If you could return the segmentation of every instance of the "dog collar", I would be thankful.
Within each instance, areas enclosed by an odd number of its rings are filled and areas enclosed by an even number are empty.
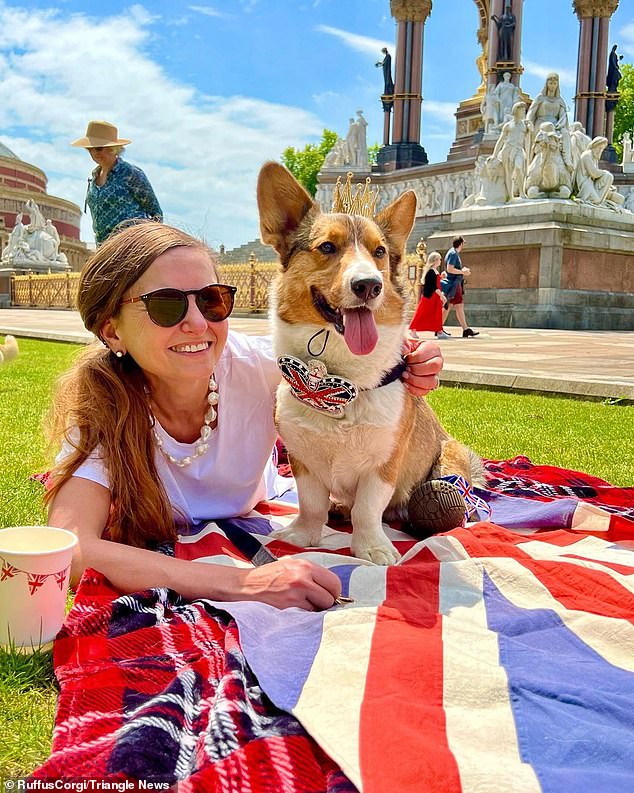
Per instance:
[[[325,365],[322,361],[311,359],[306,363],[296,357],[287,355],[278,357],[277,363],[285,380],[290,386],[292,395],[302,403],[321,413],[337,418],[342,418],[348,405],[356,399],[360,390],[367,391],[387,385],[400,378],[407,364],[404,358],[383,376],[378,385],[371,389],[360,389],[351,381],[341,376],[329,374]]]

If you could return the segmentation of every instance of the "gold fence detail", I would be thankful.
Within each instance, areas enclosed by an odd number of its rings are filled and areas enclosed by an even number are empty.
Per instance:
[[[219,280],[230,285],[236,286],[238,290],[235,299],[235,306],[237,310],[253,312],[266,311],[268,307],[268,296],[271,283],[275,275],[279,270],[279,264],[275,262],[259,262],[252,253],[247,263],[220,264],[218,268]]]
[[[38,274],[16,275],[11,276],[11,305],[47,308],[72,308],[76,306],[79,277],[79,273],[73,272],[66,272],[58,274]]]
[[[80,274],[75,272],[45,275],[37,274],[17,275],[11,276],[11,305],[44,308],[75,308]],[[219,264],[218,275],[220,281],[237,287],[235,302],[235,310],[242,312],[264,312],[268,310],[268,297],[270,286],[279,268],[278,262],[259,262],[252,253],[248,262],[227,264]],[[407,256],[405,276],[415,305],[420,274],[415,259]]]

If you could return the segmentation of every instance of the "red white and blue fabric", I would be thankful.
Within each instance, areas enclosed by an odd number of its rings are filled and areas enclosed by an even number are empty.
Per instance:
[[[491,509],[484,498],[476,494],[476,489],[472,487],[465,478],[459,475],[446,475],[440,478],[449,482],[457,487],[465,502],[465,522],[469,520],[489,520],[491,517]]]
[[[307,365],[302,361],[292,356],[280,356],[277,362],[283,377],[290,386],[292,395],[301,402],[320,412],[327,413],[337,416],[342,416],[345,411],[345,407],[357,397],[358,393],[356,386],[350,381],[340,376],[326,374],[322,377],[316,377],[312,375]]]
[[[393,527],[388,532],[404,557],[395,567],[378,567],[351,558],[348,532],[330,530],[322,548],[303,551],[270,537],[274,527],[286,525],[296,512],[293,503],[265,503],[247,519],[215,522],[180,540],[175,551],[179,558],[238,565],[250,563],[227,537],[229,527],[248,531],[274,554],[299,553],[336,571],[353,603],[321,613],[275,609],[261,603],[188,602],[164,589],[118,597],[99,574],[87,572],[55,648],[56,671],[61,687],[51,759],[35,772],[34,777],[140,779],[179,784],[179,791],[378,793],[516,793],[613,793],[634,788],[634,488],[615,488],[595,478],[554,468],[533,466],[526,458],[488,465],[489,489],[476,491],[492,510],[491,519],[417,542]]]

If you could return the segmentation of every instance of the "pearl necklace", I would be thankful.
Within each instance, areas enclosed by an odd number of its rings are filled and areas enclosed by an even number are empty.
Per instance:
[[[219,401],[218,388],[213,372],[209,381],[209,389],[207,399],[209,406],[205,414],[203,427],[202,425],[199,438],[195,441],[193,454],[180,458],[176,458],[165,450],[163,442],[155,429],[152,430],[155,442],[158,447],[169,462],[181,468],[187,467],[198,457],[204,454],[209,448],[208,440],[212,431],[210,425],[217,417],[217,412],[216,407]]]

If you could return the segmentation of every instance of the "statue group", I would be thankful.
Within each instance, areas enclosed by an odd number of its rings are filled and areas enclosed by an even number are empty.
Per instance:
[[[323,166],[326,169],[348,169],[364,171],[369,170],[369,165],[367,143],[367,123],[362,110],[357,110],[356,118],[350,118],[349,129],[345,139],[338,138],[334,146],[326,156]]]
[[[558,198],[567,199],[573,197],[585,204],[621,211],[624,199],[614,188],[612,173],[599,167],[599,161],[608,141],[605,137],[589,138],[579,121],[569,125],[566,105],[560,94],[558,73],[550,73],[543,89],[527,109],[521,101],[515,101],[501,126],[493,154],[480,159],[476,166],[479,189],[467,198],[464,205],[478,204],[482,205],[501,204],[518,199]],[[507,91],[506,97],[519,98],[510,89],[502,88],[500,92]],[[510,73],[507,78],[497,85],[496,90],[510,81]]]
[[[45,220],[38,206],[33,200],[29,198],[25,205],[25,210],[31,220],[27,226],[23,221],[24,213],[17,214],[14,227],[11,232],[1,258],[2,264],[16,266],[48,265],[58,268],[67,266],[68,262],[66,255],[59,252],[60,239],[58,231],[50,219]]]

